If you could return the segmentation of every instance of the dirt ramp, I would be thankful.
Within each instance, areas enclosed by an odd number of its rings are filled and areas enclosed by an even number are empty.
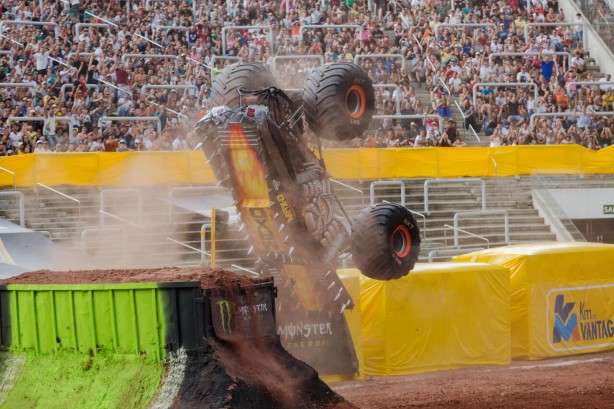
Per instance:
[[[155,312],[162,322],[157,322],[169,331],[162,331],[163,336],[188,328],[203,328],[192,348],[178,341],[176,348],[167,348],[164,363],[166,369],[161,381],[152,388],[158,390],[148,404],[151,409],[171,408],[284,409],[339,409],[355,408],[320,380],[316,371],[306,363],[295,358],[282,347],[275,323],[272,280],[250,278],[227,271],[198,268],[164,268],[159,269],[97,270],[60,272],[43,270],[24,274],[4,280],[0,280],[0,284],[64,285],[69,289],[74,284],[122,284],[122,289],[130,288],[130,283],[153,283],[188,282],[201,284],[187,288],[192,297],[186,300],[179,297],[172,302],[163,295],[153,304],[164,310]],[[132,321],[130,309],[122,310],[118,319]],[[63,351],[76,360],[89,358],[78,352]],[[162,362],[151,359],[147,362],[161,372]],[[176,315],[166,311],[178,303],[182,304]],[[103,407],[122,407],[112,404],[108,406],[102,397],[95,401]],[[112,357],[118,356],[113,349],[104,353]],[[75,382],[80,381],[84,374],[78,373]],[[143,407],[144,401],[140,402],[132,407]],[[145,356],[129,357],[144,360]],[[133,311],[145,311],[142,306]],[[269,320],[272,325],[261,325]],[[37,360],[48,358],[35,356]],[[130,386],[132,380],[123,383]]]
[[[211,340],[205,352],[189,351],[184,374],[184,378],[172,407],[178,409],[228,408],[237,409],[269,409],[273,408],[286,409],[344,409],[355,408],[320,380],[316,371],[305,363],[294,358],[282,346],[277,337],[269,337],[256,340],[252,339],[225,341]]]

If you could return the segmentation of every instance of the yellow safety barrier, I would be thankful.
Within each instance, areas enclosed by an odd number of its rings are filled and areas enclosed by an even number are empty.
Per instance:
[[[519,146],[492,148],[349,149],[330,149],[323,152],[328,171],[337,179],[356,180],[425,177],[456,177],[463,176],[478,177],[523,175],[536,171],[542,172],[614,173],[614,146],[594,152],[578,145],[551,145],[547,146]],[[0,167],[14,173],[18,187],[32,187],[38,182],[51,186],[65,185],[98,186],[137,186],[187,184],[216,184],[215,177],[208,166],[203,153],[199,151],[175,152],[76,153],[66,154],[35,154],[0,158]],[[13,186],[13,175],[0,169],[0,186]]]
[[[418,264],[410,274],[400,280],[376,281],[361,275],[360,300],[364,362],[364,374],[368,376],[397,375],[476,365],[505,364],[510,362],[510,333],[509,270],[488,264],[456,263],[433,263],[429,264]],[[343,274],[359,274],[357,270],[341,270]]]
[[[509,268],[510,279],[512,322],[512,357],[517,358],[537,359],[614,349],[614,245],[591,243],[563,243],[559,242],[510,246],[485,250],[455,257],[453,261],[488,263]]]

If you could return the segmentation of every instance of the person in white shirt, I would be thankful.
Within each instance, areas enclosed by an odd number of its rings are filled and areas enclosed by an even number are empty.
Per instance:
[[[530,82],[531,80],[530,74],[526,71],[526,66],[522,66],[516,77],[518,83],[519,82]]]
[[[608,90],[614,89],[614,85],[612,84],[601,84],[603,85],[599,85],[601,95],[605,94]],[[605,74],[605,76],[598,81],[601,82],[610,82],[611,80],[611,75],[609,74]]]
[[[574,34],[576,41],[582,41],[583,35],[583,25],[579,24],[574,26]],[[575,18],[574,23],[583,23],[582,16],[580,13],[577,13]]]
[[[96,140],[91,143],[89,150],[91,152],[95,152],[100,150],[104,150],[104,145],[102,141],[102,137],[100,135]]]
[[[36,64],[36,68],[39,74],[46,75],[47,75],[47,68],[50,60],[49,59],[49,53],[45,51],[44,45],[39,51],[33,55]]]
[[[575,57],[572,57],[570,65],[572,70],[575,70],[576,73],[581,74],[585,72],[586,70],[586,64],[584,60],[579,52],[576,52],[574,56]]]
[[[19,77],[20,77],[24,74],[25,70],[25,62],[23,58],[19,58],[18,62],[14,67],[16,76]]]
[[[42,138],[37,141],[36,146],[34,150],[34,153],[46,153],[50,152],[49,148],[48,147],[48,142]]]
[[[18,146],[20,142],[22,142],[23,135],[20,129],[18,124],[12,124],[11,129],[12,127],[11,133],[10,131],[9,137],[12,146],[16,149]]]

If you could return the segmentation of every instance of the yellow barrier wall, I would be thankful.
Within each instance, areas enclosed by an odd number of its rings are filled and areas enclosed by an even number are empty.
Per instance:
[[[384,281],[373,280],[361,275],[360,296],[364,361],[364,374],[369,376],[398,375],[475,365],[506,364],[510,361],[509,271],[505,268],[484,264],[431,263],[418,265],[409,275],[398,280]]]
[[[614,245],[590,243],[541,243],[543,244],[517,245],[485,250],[455,257],[453,261],[490,263],[510,269],[510,277],[512,324],[512,357],[536,359],[614,349]]]
[[[554,145],[550,146],[522,146],[491,148],[348,149],[333,149],[324,151],[324,158],[331,176],[339,179],[356,180],[393,178],[469,176],[473,177],[506,176],[528,174],[535,170],[542,172],[614,173],[614,146],[596,152],[590,151],[578,145]],[[38,182],[49,185],[140,186],[174,184],[212,184],[216,182],[202,152],[198,151],[174,152],[79,153],[69,154],[39,154],[0,158],[0,167],[16,173],[17,185],[23,187],[33,186]],[[0,186],[13,185],[13,176],[0,169]]]

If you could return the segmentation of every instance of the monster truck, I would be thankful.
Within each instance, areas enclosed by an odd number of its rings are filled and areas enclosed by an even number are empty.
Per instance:
[[[331,189],[329,176],[322,158],[321,139],[341,141],[359,137],[368,127],[375,108],[374,88],[366,72],[358,66],[350,63],[337,63],[320,66],[309,75],[303,92],[285,92],[279,88],[272,73],[264,65],[239,63],[227,67],[219,73],[212,87],[211,103],[214,108],[197,124],[196,134],[202,137],[202,148],[220,184],[230,190],[252,246],[258,253],[260,268],[265,272],[280,272],[288,279],[303,309],[314,312],[332,304],[340,311],[353,306],[352,300],[335,272],[341,258],[351,254],[354,262],[364,275],[381,280],[397,279],[405,275],[413,268],[418,256],[420,241],[419,229],[411,212],[397,204],[381,203],[363,210],[352,223]]]

